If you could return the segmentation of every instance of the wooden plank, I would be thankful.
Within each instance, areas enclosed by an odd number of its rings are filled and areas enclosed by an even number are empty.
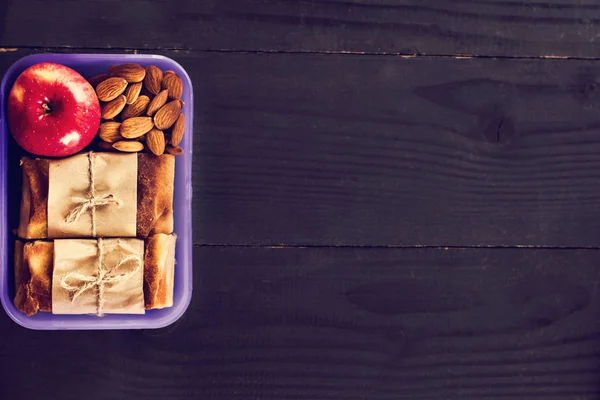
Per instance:
[[[0,377],[0,397],[15,400],[45,397],[73,399],[83,395],[90,399],[285,399],[517,399],[528,398],[593,400],[600,395],[597,366],[600,361],[599,313],[600,250],[466,249],[320,249],[195,247],[194,296],[189,310],[177,324],[158,331],[36,332],[19,328],[0,312],[0,361],[5,367]]]
[[[387,57],[264,55],[219,55],[211,58],[211,72],[198,82],[198,89],[207,93],[200,104],[204,126],[199,143],[200,177],[203,182],[195,194],[206,211],[196,226],[199,243],[275,243],[353,245],[508,245],[597,246],[600,235],[600,194],[597,171],[600,166],[600,108],[597,86],[599,70],[595,63],[529,60],[436,59]]]
[[[539,1],[485,0],[440,1],[436,0],[313,0],[307,1],[285,0],[182,0],[178,1],[134,0],[119,2],[111,0],[55,1],[50,5],[44,0],[13,0],[0,4],[4,25],[0,39],[0,47],[39,46],[97,47],[102,48],[147,48],[220,49],[307,52],[334,51],[410,53],[430,54],[467,54],[501,56],[551,56],[596,57],[600,56],[599,37],[600,6],[592,0],[569,2],[562,0]]]
[[[196,80],[199,93],[200,131],[196,153],[199,161],[195,198],[202,211],[195,222],[197,243],[227,244],[390,245],[506,245],[597,246],[600,235],[600,188],[597,174],[600,167],[600,98],[597,86],[600,70],[594,62],[524,60],[438,59],[352,56],[240,55],[184,58],[192,70],[203,71]]]
[[[600,67],[593,61],[407,58],[383,56],[210,54],[193,52],[168,52],[189,71],[195,86],[194,191],[194,241],[199,244],[266,244],[412,246],[416,245],[447,246],[598,246],[600,234],[600,96]],[[1,59],[2,71],[23,52],[15,52]]]

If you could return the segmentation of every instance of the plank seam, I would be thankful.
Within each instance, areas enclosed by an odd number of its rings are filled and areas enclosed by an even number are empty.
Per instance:
[[[280,245],[270,244],[261,245],[253,244],[222,244],[193,244],[194,248],[212,247],[233,248],[295,249],[355,249],[423,249],[446,250],[465,250],[470,249],[474,250],[481,249],[507,249],[530,250],[600,250],[600,247],[594,246],[554,246],[532,245],[448,245],[444,246],[438,245],[325,245],[303,244],[278,244]]]
[[[529,56],[516,55],[516,56],[474,54],[445,54],[423,53],[387,52],[339,51],[284,50],[262,49],[249,50],[235,49],[198,49],[179,47],[156,47],[142,48],[120,47],[94,47],[60,46],[46,47],[32,46],[6,45],[0,48],[0,52],[15,52],[21,50],[38,50],[42,51],[71,50],[102,51],[109,51],[114,50],[137,53],[154,51],[182,53],[221,53],[244,54],[280,54],[303,55],[380,56],[385,56],[407,58],[431,58],[454,59],[512,59],[535,60],[576,60],[593,61],[600,60],[600,57],[565,56],[551,55]]]

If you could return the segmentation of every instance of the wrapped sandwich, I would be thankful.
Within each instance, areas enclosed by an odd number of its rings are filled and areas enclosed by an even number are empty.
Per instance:
[[[130,154],[91,152],[57,160],[21,158],[23,178],[20,220],[18,236],[24,239],[44,239],[90,237],[138,237],[143,238],[156,234],[171,234],[173,229],[174,156],[168,154],[157,156],[148,153]]]
[[[176,235],[157,234],[149,237],[144,240],[131,238],[65,239],[23,242],[17,239],[15,246],[15,276],[16,292],[14,303],[18,310],[30,316],[39,312],[51,312],[55,314],[94,314],[100,316],[107,314],[142,314],[147,310],[171,307],[173,303],[173,296]]]

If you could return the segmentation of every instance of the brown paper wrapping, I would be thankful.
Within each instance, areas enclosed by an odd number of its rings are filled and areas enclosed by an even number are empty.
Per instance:
[[[136,237],[137,190],[137,154],[101,153],[87,153],[49,162],[48,217],[48,236],[56,238],[75,237]]]
[[[143,258],[144,254],[144,241],[137,239],[127,239],[120,238],[95,240],[77,239],[62,239],[54,241],[54,269],[52,277],[52,314],[141,314],[145,313],[143,288],[144,280]]]

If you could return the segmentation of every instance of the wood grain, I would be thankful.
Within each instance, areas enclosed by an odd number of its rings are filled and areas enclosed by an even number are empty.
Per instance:
[[[598,169],[600,162],[600,67],[593,61],[529,60],[299,54],[220,54],[195,50],[228,48],[277,51],[386,51],[483,54],[538,55],[549,51],[581,56],[593,55],[597,7],[591,4],[484,2],[478,0],[454,2],[452,12],[443,11],[444,2],[295,2],[277,1],[181,2],[179,12],[169,2],[111,2],[117,16],[105,14],[107,2],[63,2],[63,11],[30,0],[0,4],[4,25],[0,33],[1,46],[95,46],[106,52],[109,47],[179,48],[163,53],[181,63],[191,75],[195,87],[194,190],[194,294],[189,311],[175,325],[156,331],[39,332],[21,329],[0,312],[0,398],[13,400],[42,398],[77,399],[323,399],[598,399],[600,354],[600,249],[437,248],[396,248],[388,246],[598,246],[600,213]],[[37,48],[1,53],[0,72],[28,52],[57,50]],[[246,247],[282,243],[316,248]],[[25,32],[25,24],[53,34],[42,35]],[[158,30],[143,34],[141,27],[153,22]],[[143,5],[142,17],[130,14]],[[328,248],[319,246],[377,246]]]
[[[573,1],[453,0],[302,0],[181,0],[177,1],[133,0],[118,2],[111,0],[67,0],[53,1],[51,6],[44,0],[7,0],[0,7],[4,28],[0,33],[0,47],[39,46],[91,47],[106,48],[228,50],[306,52],[362,52],[443,55],[469,54],[495,56],[561,56],[598,58],[600,52],[600,6],[592,0]]]
[[[286,399],[498,399],[597,399],[600,394],[597,369],[600,362],[599,318],[600,312],[600,250],[471,249],[320,249],[195,247],[194,299],[186,315],[174,325],[158,331],[37,332],[19,328],[0,312],[0,361],[5,367],[0,378],[0,397],[14,400],[40,398],[43,394],[67,400],[81,398],[83,390],[87,399]]]
[[[523,246],[596,247],[600,234],[600,66],[592,61],[408,58],[380,56],[169,53],[189,71],[195,88],[194,187],[194,240],[196,244],[415,246]],[[0,62],[4,69],[24,51],[7,54]]]
[[[199,213],[195,221],[196,243],[218,244],[387,245],[511,246],[597,246],[600,235],[600,91],[600,69],[596,62],[582,61],[447,59],[357,56],[287,55],[218,55],[181,57],[182,62],[191,70],[199,93],[198,111],[197,184],[194,194]]]

